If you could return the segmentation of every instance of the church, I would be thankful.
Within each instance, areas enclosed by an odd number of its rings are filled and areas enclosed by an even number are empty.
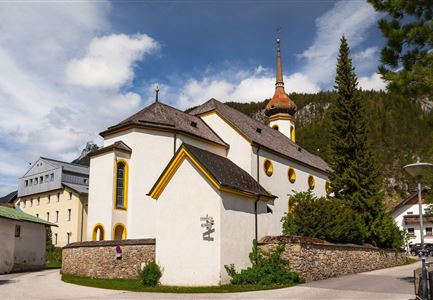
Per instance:
[[[110,240],[156,238],[155,258],[163,271],[161,283],[167,285],[216,285],[230,281],[223,265],[234,264],[238,270],[251,265],[247,254],[251,251],[253,240],[269,235],[280,235],[282,230],[281,219],[290,207],[289,196],[295,192],[311,190],[316,196],[326,196],[330,169],[325,161],[296,144],[295,116],[297,108],[285,91],[281,61],[280,40],[277,38],[277,52],[275,92],[265,109],[267,124],[261,123],[215,99],[211,99],[187,113],[160,102],[157,94],[155,102],[128,118],[100,133],[104,140],[103,147],[91,154],[88,205],[87,240]]]

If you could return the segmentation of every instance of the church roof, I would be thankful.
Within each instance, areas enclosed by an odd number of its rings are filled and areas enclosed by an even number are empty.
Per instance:
[[[210,99],[210,100],[190,111],[191,114],[200,116],[202,114],[214,111],[219,114],[222,118],[232,126],[250,142],[289,158],[298,162],[328,173],[332,170],[323,159],[310,153],[293,142],[290,139],[280,132],[242,113],[215,99]]]
[[[112,144],[108,146],[100,148],[99,149],[88,154],[89,157],[112,151],[117,151],[129,153],[129,154],[132,153],[132,149],[122,141],[117,141]]]
[[[204,122],[198,117],[191,115],[165,104],[159,102],[155,102],[140,111],[117,124],[100,133],[103,137],[115,132],[132,127],[149,128],[153,128],[184,133],[191,136],[197,137],[228,148],[228,145]]]
[[[170,170],[177,170],[176,164],[179,164],[183,161],[182,157],[191,157],[193,163],[197,163],[207,175],[209,175],[216,184],[218,189],[229,192],[234,190],[243,193],[248,196],[252,197],[257,196],[268,199],[272,199],[277,198],[268,192],[248,173],[227,158],[190,145],[183,143],[176,153],[148,194],[155,198],[158,198],[163,189],[170,179],[173,174],[170,174]],[[166,183],[163,182],[167,179]]]

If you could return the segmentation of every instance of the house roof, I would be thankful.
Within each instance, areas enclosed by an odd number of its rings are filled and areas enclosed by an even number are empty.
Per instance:
[[[122,141],[117,141],[111,145],[104,147],[101,148],[88,154],[89,157],[93,156],[108,152],[113,151],[118,151],[128,153],[132,153],[132,149],[126,144]]]
[[[0,198],[0,203],[10,203],[15,199],[17,198],[18,191],[14,191],[12,192],[7,195]]]
[[[89,186],[85,185],[76,184],[72,183],[68,183],[62,182],[63,185],[70,188],[71,189],[75,191],[80,194],[88,194],[89,192]]]
[[[5,206],[0,206],[0,218],[5,218],[20,221],[30,222],[43,224],[45,225],[54,226],[58,226],[54,224],[36,217],[26,213],[22,212],[21,210]]]
[[[161,175],[148,194],[154,198],[158,198],[163,189],[173,175],[177,168],[176,164],[180,164],[186,156],[187,157],[191,158],[193,163],[196,163],[206,174],[210,176],[214,184],[221,190],[230,192],[237,191],[249,196],[257,196],[269,199],[277,198],[268,192],[248,173],[227,158],[184,143],[178,150]]]
[[[412,194],[402,201],[392,209],[391,213],[395,212],[396,211],[405,205],[412,204],[414,203],[409,203],[415,200],[415,204],[419,203],[418,202],[418,191],[416,191],[412,193]],[[423,189],[422,187],[422,193],[423,197],[430,189],[428,187],[424,187]]]
[[[310,153],[309,152],[293,142],[290,139],[280,132],[242,113],[215,99],[210,99],[210,100],[192,110],[188,113],[198,116],[202,114],[214,111],[218,114],[234,127],[250,142],[261,146],[279,154],[324,172],[328,173],[332,170],[323,159]]]
[[[153,128],[183,133],[206,140],[211,142],[228,148],[228,146],[204,121],[197,117],[186,113],[163,103],[159,102],[155,102],[140,111],[124,120],[116,125],[110,127],[99,134],[103,137],[120,130],[132,127]]]
[[[82,174],[89,175],[89,167],[77,164],[65,162],[44,157],[39,158],[46,161],[55,167],[62,167],[64,171],[68,171],[70,172]]]

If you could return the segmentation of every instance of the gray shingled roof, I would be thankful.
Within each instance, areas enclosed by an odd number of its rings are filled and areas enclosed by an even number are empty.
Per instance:
[[[41,157],[41,159],[42,159],[49,162],[51,164],[58,167],[62,167],[64,171],[68,171],[70,172],[82,174],[89,175],[89,167],[77,164],[64,162],[62,161],[52,159],[44,157]]]
[[[116,150],[119,151],[128,153],[132,153],[132,149],[126,144],[122,141],[117,141],[111,145],[105,147],[99,148],[99,149],[88,154],[89,157],[93,156],[108,152]]]
[[[228,145],[202,120],[195,116],[191,115],[165,104],[159,102],[155,102],[116,125],[110,127],[105,131],[101,132],[100,135],[104,137],[112,132],[132,125],[137,126],[157,128],[178,132],[182,132],[191,135],[228,147]]]
[[[215,111],[221,115],[244,135],[251,142],[260,145],[285,156],[310,166],[329,173],[331,169],[323,159],[310,153],[291,141],[290,139],[280,132],[242,113],[215,99],[210,99],[210,100],[188,112],[193,115],[199,115],[211,111]]]
[[[183,148],[198,161],[201,166],[223,187],[240,191],[259,196],[264,196],[270,198],[277,198],[269,193],[248,173],[227,158],[187,144],[183,143],[168,165],[166,169],[170,166],[172,162],[176,157],[178,152]],[[152,188],[149,193],[150,195],[152,191],[156,186],[159,180],[159,179]]]
[[[85,185],[76,184],[72,183],[68,183],[62,182],[63,185],[70,188],[75,191],[79,193],[80,194],[88,194],[89,192],[89,186]]]
[[[9,203],[13,201],[15,199],[16,199],[18,191],[14,191],[0,198],[0,203]]]

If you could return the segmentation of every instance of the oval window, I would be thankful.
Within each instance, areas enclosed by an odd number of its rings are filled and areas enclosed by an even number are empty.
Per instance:
[[[265,160],[264,165],[264,170],[267,176],[272,176],[273,172],[273,166],[271,161],[269,160]]]
[[[288,178],[290,182],[291,183],[295,183],[296,179],[296,173],[294,169],[289,167],[288,172]]]
[[[315,186],[315,180],[313,176],[311,175],[309,175],[308,180],[308,185],[310,190],[313,190]]]
[[[325,185],[325,188],[327,195],[331,194],[332,191],[330,182],[328,180]]]

